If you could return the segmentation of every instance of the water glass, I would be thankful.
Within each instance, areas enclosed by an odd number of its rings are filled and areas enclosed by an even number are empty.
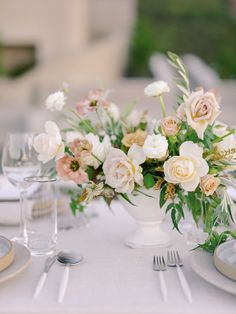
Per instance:
[[[55,190],[55,185],[56,179],[44,176],[34,176],[25,178],[24,181],[26,182],[27,188],[24,211],[24,215],[26,239],[26,244],[30,251],[32,255],[47,255],[51,254],[56,251],[57,231],[57,202]]]
[[[11,240],[24,244],[25,244],[25,229],[23,215],[25,186],[24,177],[34,176],[39,174],[41,165],[37,158],[37,154],[33,147],[34,134],[30,133],[10,133],[7,137],[4,147],[3,151],[2,160],[2,166],[3,172],[5,176],[11,184],[19,189],[20,195],[20,233]]]

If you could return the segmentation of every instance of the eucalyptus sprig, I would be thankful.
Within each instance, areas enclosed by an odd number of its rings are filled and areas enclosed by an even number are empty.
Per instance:
[[[171,66],[175,68],[178,74],[178,77],[176,77],[173,79],[176,84],[177,88],[183,93],[180,97],[178,94],[178,103],[180,104],[183,100],[183,96],[188,97],[190,94],[190,86],[188,73],[186,68],[181,58],[177,55],[171,52],[167,52],[168,58],[169,58],[168,61]]]

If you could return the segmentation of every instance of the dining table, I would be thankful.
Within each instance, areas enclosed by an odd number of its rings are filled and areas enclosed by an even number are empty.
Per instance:
[[[236,308],[236,297],[210,284],[195,273],[191,268],[190,259],[192,252],[184,236],[172,228],[171,220],[168,216],[161,226],[170,234],[172,243],[170,249],[178,250],[183,262],[183,271],[191,289],[193,300],[192,304],[187,301],[181,288],[175,268],[167,268],[165,276],[168,293],[168,299],[165,303],[162,298],[158,273],[152,269],[153,255],[162,255],[166,257],[167,248],[152,247],[135,249],[127,247],[124,243],[125,238],[135,227],[135,223],[118,201],[113,201],[110,209],[102,200],[94,201],[94,215],[90,218],[88,223],[77,227],[59,230],[58,234],[57,251],[64,249],[72,249],[81,252],[84,257],[83,262],[70,268],[69,281],[64,300],[60,305],[57,301],[57,297],[64,266],[57,262],[51,267],[45,284],[40,295],[37,299],[33,299],[33,294],[38,281],[43,271],[46,257],[32,257],[28,267],[19,274],[6,281],[0,283],[0,314],[34,314],[38,313],[65,314],[152,314],[156,313],[165,314],[197,314],[204,313],[235,314]],[[0,234],[9,238],[13,237],[18,231],[18,226],[0,225]]]

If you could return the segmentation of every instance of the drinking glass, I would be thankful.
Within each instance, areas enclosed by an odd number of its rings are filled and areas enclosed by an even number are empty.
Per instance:
[[[20,243],[25,245],[25,227],[23,211],[24,201],[25,185],[24,178],[38,174],[40,170],[40,163],[37,158],[37,154],[33,147],[33,143],[34,135],[31,133],[13,133],[9,134],[4,146],[3,150],[2,159],[2,169],[5,176],[11,184],[19,189],[20,195],[20,228],[19,235],[13,238],[12,240]]]
[[[32,176],[24,179],[27,187],[25,195],[24,217],[25,221],[26,245],[30,250],[32,255],[46,255],[51,254],[56,251],[57,231],[57,201],[55,191],[55,186],[56,178],[52,178],[45,176]]]

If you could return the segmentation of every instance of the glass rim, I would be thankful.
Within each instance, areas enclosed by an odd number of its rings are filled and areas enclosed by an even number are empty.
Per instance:
[[[34,182],[37,183],[35,182],[41,183],[52,182],[56,182],[57,180],[57,178],[56,177],[40,176],[32,176],[24,178],[24,181],[34,183]]]

